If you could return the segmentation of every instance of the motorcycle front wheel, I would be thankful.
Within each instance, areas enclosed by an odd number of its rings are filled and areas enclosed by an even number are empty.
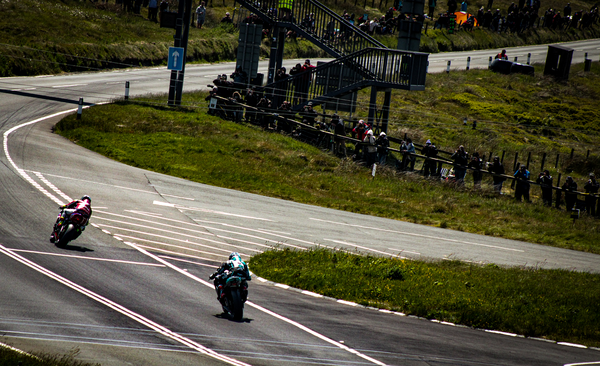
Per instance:
[[[76,229],[74,225],[73,224],[69,224],[66,228],[61,228],[58,235],[58,240],[56,241],[56,245],[60,247],[65,247],[69,242],[75,238],[76,234]]]

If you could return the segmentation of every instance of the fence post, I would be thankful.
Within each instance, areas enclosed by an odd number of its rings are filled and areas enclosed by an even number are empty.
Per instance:
[[[514,62],[516,63],[518,61],[518,57],[514,57]]]
[[[561,194],[560,182],[561,178],[561,174],[560,172],[557,181],[557,187],[558,189],[556,191],[556,201],[555,206],[557,209],[560,208]]]
[[[513,173],[514,173],[517,166],[518,156],[519,155],[517,151],[515,154],[515,156],[513,164]]]
[[[503,162],[505,155],[505,151],[503,151],[502,154],[500,162],[503,163]]]
[[[545,153],[543,153],[542,161],[541,166],[541,171],[545,170],[544,169],[544,168],[546,157],[547,154]]]
[[[574,148],[572,148],[570,156],[570,159],[573,159],[574,152]]]
[[[528,153],[527,163],[526,165],[527,169],[529,169],[531,154],[531,152]]]
[[[555,169],[556,169],[558,168],[559,160],[560,155],[557,153],[556,161],[555,165]]]
[[[79,101],[78,108],[76,118],[78,120],[80,120],[82,116],[82,112],[83,100],[85,100],[81,97],[80,99],[79,97]]]
[[[589,159],[590,152],[589,148],[587,151],[586,160]]]
[[[492,63],[492,55],[491,57],[490,55],[489,60],[488,68],[490,68]]]
[[[471,57],[469,57],[471,56],[467,57],[467,65],[466,70],[469,70],[470,68]]]
[[[450,59],[447,63],[447,68],[446,72],[449,73],[450,71],[451,63]]]
[[[530,65],[531,57],[531,53],[528,53],[528,55],[527,64]]]
[[[130,85],[129,81],[126,81],[125,86],[125,94],[124,99],[127,100],[129,99],[129,91]]]

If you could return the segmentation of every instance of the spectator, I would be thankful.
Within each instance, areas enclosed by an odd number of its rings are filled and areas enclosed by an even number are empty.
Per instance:
[[[590,173],[588,182],[584,186],[585,192],[588,194],[585,199],[587,213],[592,216],[596,216],[596,203],[597,199],[596,195],[600,189],[600,185],[597,181],[595,177],[594,173]]]
[[[345,139],[338,136],[345,136],[346,135],[344,122],[337,114],[333,114],[331,124],[335,126],[334,129],[334,152],[339,155],[346,157],[346,148]]]
[[[234,23],[231,17],[229,12],[226,12],[226,15],[221,19],[221,23],[230,24]]]
[[[292,12],[293,0],[279,0],[279,20],[290,21]]]
[[[423,173],[424,177],[427,177],[436,175],[437,162],[432,160],[426,159],[423,165]],[[438,154],[438,151],[435,145],[428,139],[424,147],[422,148],[421,153],[428,158],[436,158]]]
[[[496,58],[494,59],[508,60],[508,56],[506,54],[506,50],[504,49],[494,57]]]
[[[310,102],[306,105],[305,105],[301,113],[302,121],[302,123],[307,124],[311,126],[315,125],[318,114],[313,108],[313,104],[314,103]]]
[[[565,183],[563,184],[562,188],[565,194],[565,202],[567,211],[572,211],[575,206],[577,199],[577,184],[570,175],[568,176]]]
[[[468,154],[465,150],[463,145],[460,145],[459,147],[450,158],[450,159],[454,161],[454,165],[455,177],[456,181],[460,184],[464,183],[464,179],[466,174],[466,168],[469,160]]]
[[[540,173],[536,181],[540,186],[542,192],[542,196],[543,204],[552,207],[552,198],[553,188],[552,190],[553,183],[553,179],[548,170],[544,170],[544,171]]]
[[[529,178],[531,173],[527,170],[525,165],[521,165],[519,169],[515,172],[514,177],[516,178],[515,197],[517,201],[521,202],[523,196],[526,202],[530,202],[530,194],[529,196],[530,187]]]
[[[410,171],[414,170],[414,167],[415,159],[414,155],[416,152],[414,145],[412,142],[411,138],[407,138],[406,142],[405,142],[401,148],[401,152],[403,153],[403,159],[402,164],[403,170],[410,170]]]
[[[466,0],[464,0],[461,4],[461,12],[467,12],[467,10],[468,4]]]
[[[373,131],[369,130],[365,136],[363,141],[366,147],[366,165],[370,167],[371,166],[377,161],[377,151],[376,140],[374,136],[373,135]]]
[[[169,10],[169,4],[167,0],[161,0],[159,7],[159,16],[162,17],[162,13],[170,11]]]
[[[304,103],[308,98],[308,94],[312,80],[312,70],[316,66],[312,65],[309,59],[306,59],[304,64],[301,68],[302,72],[306,72],[300,77],[300,103]]]
[[[158,12],[158,0],[149,0],[148,7],[148,19],[151,21],[158,22],[157,16]]]
[[[448,0],[447,4],[448,10],[448,12],[452,14],[456,12],[458,4],[457,6],[457,0]]]
[[[377,139],[376,144],[378,145],[377,149],[378,155],[378,161],[381,166],[387,162],[388,149],[390,145],[389,140],[385,132],[381,132],[378,138]]]
[[[365,124],[363,119],[359,120],[357,125],[352,129],[352,136],[359,140],[360,142],[355,145],[355,149],[354,154],[356,159],[361,159],[362,157],[362,141],[363,141],[367,131]]]
[[[261,98],[260,93],[257,92],[254,86],[253,86],[246,91],[245,101],[249,107],[257,107],[259,102]],[[247,121],[252,123],[257,120],[257,114],[255,108],[247,108],[246,111],[246,117],[245,117]]]
[[[501,175],[505,175],[505,169],[498,156],[495,156],[492,165],[489,166],[489,172],[494,174],[493,178],[493,182],[494,190],[499,194],[501,194],[503,182],[507,179]]]
[[[201,3],[196,9],[197,29],[201,29],[205,21],[206,12],[205,3],[203,0]]]
[[[479,156],[479,152],[474,152],[470,161],[468,165],[468,167],[474,169],[473,171],[473,175],[474,187],[476,188],[480,188],[483,175],[484,174],[480,171],[483,167],[483,163]]]

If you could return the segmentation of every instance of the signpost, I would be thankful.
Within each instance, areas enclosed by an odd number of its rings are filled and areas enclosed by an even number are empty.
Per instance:
[[[183,67],[183,60],[184,62],[183,56],[185,51],[184,48],[178,47],[169,47],[168,60],[168,64],[167,68],[170,70],[182,71]]]
[[[192,0],[179,0],[177,17],[175,26],[174,47],[169,47],[168,62],[168,68],[171,72],[168,101],[168,105],[173,106],[180,105],[182,96],[183,84],[185,68],[186,52],[188,42],[192,5]]]

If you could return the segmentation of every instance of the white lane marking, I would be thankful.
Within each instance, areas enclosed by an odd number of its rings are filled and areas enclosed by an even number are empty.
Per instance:
[[[179,258],[171,257],[163,255],[158,256],[160,257],[169,260],[176,261],[193,264],[200,266],[203,266],[212,268],[217,269],[218,267],[219,266],[213,265],[211,265],[203,263],[187,260],[186,260]]]
[[[45,195],[60,206],[63,202],[40,185],[27,174],[26,171],[18,167],[14,162],[9,153],[8,146],[8,136],[13,132],[23,127],[48,119],[58,116],[76,111],[78,109],[71,109],[66,111],[54,113],[54,114],[15,126],[4,132],[3,137],[3,146],[5,155],[10,164],[24,179]]]
[[[587,349],[588,347],[584,345],[571,343],[567,342],[559,342],[555,343],[558,345],[569,346],[569,347],[582,348]]]
[[[356,307],[354,306],[358,306],[358,304],[356,303],[344,300],[339,299],[335,301],[338,302],[338,303],[346,305]]]
[[[409,253],[417,255],[421,255],[421,253],[420,252],[416,252],[403,249],[393,248],[388,248],[386,249],[402,253]]]
[[[258,310],[277,318],[302,330],[324,341],[366,360],[375,364],[382,366],[386,366],[386,364],[382,362],[363,354],[356,350],[338,342],[319,333],[301,324],[265,308],[247,300],[246,304]],[[147,251],[132,243],[124,242],[142,253],[164,264],[168,267],[189,278],[210,288],[214,288],[213,284],[201,279],[178,267]]]
[[[408,258],[386,252],[362,246],[356,244],[343,241],[340,240],[328,239],[325,238],[324,240],[346,245],[374,252],[387,255],[394,257],[392,256],[398,257],[402,259],[406,259]]]
[[[425,235],[413,233],[379,228],[368,226],[354,224],[350,224],[315,218],[309,218],[312,220],[335,224],[336,225],[355,227],[372,230],[385,232],[405,235],[418,237],[438,240],[443,241],[453,242],[463,244],[467,244],[476,246],[480,246],[510,251],[520,252],[524,252],[524,250],[517,249],[504,247],[493,245],[478,243],[469,242],[460,240],[438,237],[429,235]]]
[[[71,87],[82,86],[89,85],[87,84],[72,84],[70,85],[62,85],[52,86],[52,88],[66,88]]]
[[[231,247],[240,248],[241,246],[227,243],[225,242],[182,233],[177,231],[168,230],[151,226],[144,225],[118,220],[114,220],[106,218],[99,216],[95,216],[95,220],[96,219],[143,228],[185,237],[194,239],[203,240],[208,242]],[[213,236],[213,234],[197,231],[191,229],[175,227],[170,225],[164,225],[180,230],[185,230],[197,233],[202,234]],[[100,224],[102,226],[109,228],[121,229],[125,231],[135,232],[139,233],[144,233],[140,231],[136,231],[128,229],[108,225]],[[242,249],[256,252],[260,252],[260,250],[242,247]],[[213,247],[193,242],[191,242],[195,245],[201,246],[209,248],[213,248]],[[144,232],[145,234],[153,236],[158,236],[160,235],[149,233]]]
[[[578,366],[595,365],[600,365],[600,361],[595,361],[597,362],[588,362],[578,363],[566,364],[563,366]]]
[[[222,229],[210,226],[207,226],[175,219],[161,218],[164,221],[173,222],[184,225],[216,231],[219,231],[229,233],[261,240],[275,244],[292,247],[297,249],[301,249],[305,250],[306,248],[266,238],[234,231]],[[218,238],[240,242],[266,248],[270,248],[273,246],[230,237],[211,233],[205,233],[208,235],[214,236]],[[107,215],[111,215],[155,224],[159,225],[172,227],[172,225],[143,219],[139,218],[102,211],[96,211]],[[263,232],[253,229],[238,227],[226,224],[222,224],[217,222],[211,221],[196,220],[194,221],[206,222],[217,225],[242,229],[243,230]],[[193,229],[181,228],[179,229],[195,232]],[[146,215],[154,218],[154,215]],[[315,243],[308,243],[312,245]],[[272,235],[274,234],[266,233]]]
[[[236,217],[249,219],[256,220],[273,222],[273,220],[257,217],[244,215],[236,214],[220,211],[218,211],[202,208],[191,207],[174,204],[158,201],[154,201],[152,204],[162,206],[173,207],[185,211],[193,211],[211,213],[219,215]]]
[[[122,238],[151,244],[159,245],[167,247],[185,250],[196,253],[208,254],[209,255],[220,256],[224,255],[222,253],[218,253],[210,252],[182,246],[156,241],[125,235],[118,235]],[[231,251],[225,251],[228,253]],[[150,247],[153,248],[155,247]]]
[[[39,172],[33,172],[38,178],[52,190],[68,202],[71,202],[72,200],[69,196],[64,193],[53,184],[49,181]]]
[[[154,251],[155,252],[159,252],[169,254],[191,258],[221,263],[223,261],[217,261],[213,259],[206,258],[192,255],[190,254],[171,251],[165,249],[157,248],[140,244],[138,244],[130,242],[126,242],[124,243],[134,244],[142,248]]]
[[[123,210],[126,212],[130,212],[136,214],[148,215],[152,216],[156,216],[160,217],[163,216],[162,214],[158,213],[147,212],[134,210]]]
[[[173,237],[146,232],[114,226],[111,225],[99,224],[100,228],[101,227],[118,230],[127,232],[137,234],[145,235],[162,239],[172,240],[173,241],[188,244],[226,253],[231,253],[231,249],[224,249],[206,245],[191,241],[187,240],[173,238]],[[245,256],[249,256],[249,254],[240,252],[241,255]],[[128,237],[124,235],[115,234],[124,237]],[[168,232],[171,233],[178,234],[175,232]]]
[[[0,244],[0,252],[11,258],[68,287],[108,307],[136,321],[157,332],[205,355],[230,364],[238,366],[249,366],[249,365],[224,355],[219,354],[212,350],[157,323],[139,314],[132,311],[125,307],[110,300],[47,269],[9,250]]]
[[[52,177],[69,180],[92,184],[93,185],[101,185],[120,189],[133,191],[142,193],[156,195],[160,195],[156,191],[152,191],[140,189],[121,186],[110,184],[93,181],[76,178],[47,173],[43,173],[47,177]],[[75,109],[67,112],[77,111]],[[23,171],[33,172],[34,171],[28,170]]]
[[[168,197],[176,198],[184,200],[195,201],[195,199],[194,198],[190,198],[178,196],[166,194],[160,194],[161,196]]]
[[[518,335],[514,333],[498,331],[494,330],[491,330],[485,329],[485,332],[502,335],[513,337],[517,337]]]
[[[89,260],[99,261],[120,263],[127,264],[131,264],[147,266],[164,267],[163,265],[158,264],[154,263],[150,263],[131,261],[113,259],[107,258],[89,257],[76,255],[72,255],[57,253],[46,252],[29,250],[21,249],[16,249],[10,248],[11,251],[16,252],[28,253],[55,256],[73,258]]]
[[[300,293],[307,295],[318,298],[323,298],[324,296],[320,294],[312,292],[307,290],[304,290]]]

